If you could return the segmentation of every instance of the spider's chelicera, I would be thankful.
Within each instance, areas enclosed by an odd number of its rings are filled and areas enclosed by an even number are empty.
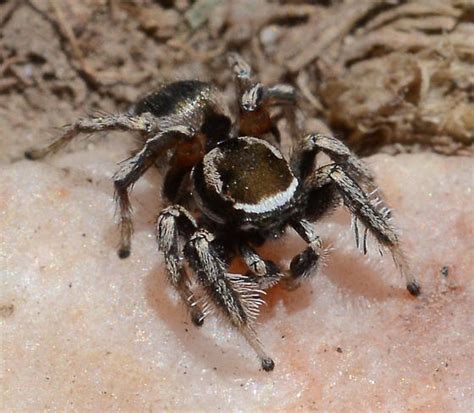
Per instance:
[[[268,87],[253,81],[249,65],[238,54],[232,54],[229,59],[236,82],[239,99],[239,111],[235,123],[221,94],[212,84],[198,81],[180,81],[169,84],[139,101],[126,113],[115,115],[102,115],[79,120],[67,128],[61,137],[45,148],[26,152],[29,159],[39,159],[62,148],[78,134],[110,130],[138,131],[144,145],[123,163],[113,178],[120,215],[120,245],[118,253],[121,258],[129,256],[131,235],[133,231],[129,193],[134,183],[153,165],[167,157],[169,163],[163,186],[164,199],[170,204],[158,216],[156,230],[158,245],[164,256],[169,280],[187,306],[194,324],[200,326],[211,308],[218,308],[242,334],[257,354],[264,370],[271,371],[275,364],[264,350],[253,327],[266,289],[278,283],[293,289],[314,274],[325,251],[312,223],[330,211],[342,201],[352,214],[357,244],[359,244],[359,222],[364,226],[362,246],[366,253],[366,236],[369,231],[382,246],[390,251],[397,266],[405,278],[408,291],[413,295],[419,295],[420,287],[410,272],[397,235],[390,221],[390,211],[377,195],[373,176],[363,163],[342,143],[336,138],[319,134],[296,136],[291,158],[286,160],[279,148],[280,136],[269,110],[271,106],[295,107],[296,91],[288,84]],[[262,258],[254,248],[266,240],[280,236],[291,226],[307,244],[307,248],[293,258],[289,269],[281,270],[274,262]],[[228,273],[230,263],[237,255],[241,257],[248,270],[245,275]],[[333,162],[320,166],[316,162],[316,154],[324,152]],[[193,284],[188,269],[193,270],[198,282]]]

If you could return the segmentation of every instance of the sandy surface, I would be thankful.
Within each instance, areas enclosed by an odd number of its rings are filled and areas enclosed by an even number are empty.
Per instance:
[[[375,156],[369,159],[399,224],[412,265],[422,285],[422,295],[415,299],[408,294],[389,256],[380,257],[373,242],[367,258],[357,251],[346,212],[339,212],[317,225],[323,238],[335,248],[326,265],[312,281],[293,293],[276,288],[267,295],[268,302],[259,319],[258,334],[277,364],[272,374],[261,371],[252,351],[236,332],[211,317],[200,330],[191,324],[183,306],[166,282],[162,257],[157,252],[152,225],[160,206],[160,176],[154,170],[136,185],[133,195],[136,229],[131,257],[125,261],[117,258],[118,231],[114,223],[113,189],[110,178],[119,160],[127,157],[126,145],[113,145],[112,139],[74,153],[62,154],[42,162],[23,161],[0,167],[0,306],[2,350],[2,411],[15,412],[50,411],[309,411],[469,411],[474,408],[473,371],[474,329],[472,321],[473,292],[473,159],[445,158],[434,155]],[[285,239],[264,248],[264,253],[285,265],[303,246],[291,232]]]

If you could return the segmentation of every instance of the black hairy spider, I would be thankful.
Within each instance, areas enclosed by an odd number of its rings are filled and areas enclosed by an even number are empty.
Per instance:
[[[239,98],[238,120],[234,122],[220,92],[211,84],[193,80],[170,83],[139,101],[125,114],[105,115],[79,120],[67,128],[61,137],[45,148],[25,153],[29,159],[39,159],[63,147],[79,134],[108,130],[138,131],[143,141],[143,147],[123,163],[113,179],[119,208],[121,241],[118,255],[122,258],[129,256],[132,225],[129,191],[146,170],[168,154],[168,166],[163,187],[163,196],[171,204],[159,214],[156,226],[157,243],[164,256],[169,279],[187,306],[194,324],[202,325],[210,305],[219,309],[243,335],[259,357],[263,369],[270,372],[275,364],[264,350],[253,328],[265,290],[279,282],[290,288],[295,288],[315,272],[324,250],[312,224],[342,201],[353,215],[357,245],[359,241],[358,221],[364,225],[364,253],[367,232],[371,233],[382,247],[389,249],[397,266],[405,278],[408,291],[413,295],[420,294],[420,287],[410,272],[397,235],[389,220],[391,210],[380,206],[381,200],[374,195],[375,185],[372,175],[361,161],[336,138],[319,134],[311,134],[296,140],[291,158],[286,160],[279,148],[279,133],[268,109],[273,105],[295,106],[295,89],[287,85],[268,87],[252,81],[250,67],[238,54],[232,54],[229,59],[236,81]],[[294,257],[288,271],[281,271],[275,263],[260,256],[254,248],[268,239],[280,236],[291,226],[309,246]],[[232,259],[239,255],[249,270],[245,275],[229,274],[228,268]],[[196,276],[204,297],[199,299],[185,265],[185,259]],[[327,154],[333,163],[320,166],[316,165],[316,155],[321,152]]]

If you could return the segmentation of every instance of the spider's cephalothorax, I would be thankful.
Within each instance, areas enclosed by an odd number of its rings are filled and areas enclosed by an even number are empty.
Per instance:
[[[286,84],[268,88],[250,80],[250,67],[237,55],[233,54],[230,59],[239,90],[239,111],[237,124],[233,127],[230,113],[219,91],[210,84],[197,81],[182,81],[169,84],[139,101],[126,114],[106,115],[80,120],[69,126],[60,138],[44,149],[30,151],[26,154],[29,159],[38,159],[63,147],[80,133],[115,129],[139,131],[144,144],[132,157],[123,162],[114,179],[120,214],[121,241],[119,252],[121,259],[129,255],[132,226],[129,191],[146,170],[168,154],[169,164],[162,192],[171,205],[159,213],[156,227],[157,241],[164,256],[169,280],[180,294],[189,311],[194,324],[201,325],[210,308],[218,308],[242,334],[256,352],[265,371],[273,370],[274,365],[257,338],[253,325],[262,304],[264,291],[279,282],[288,288],[295,288],[314,273],[325,251],[312,223],[331,210],[342,201],[352,214],[357,244],[359,244],[359,222],[365,227],[362,245],[366,253],[366,236],[369,231],[381,245],[390,251],[412,295],[420,294],[420,287],[410,272],[397,235],[390,222],[390,211],[375,194],[376,189],[372,175],[365,166],[347,147],[334,137],[312,134],[297,139],[290,159],[286,160],[278,147],[279,139],[274,146],[268,140],[269,135],[278,138],[279,134],[269,110],[270,105],[295,105],[295,92]],[[307,248],[293,258],[288,269],[282,272],[275,263],[260,256],[254,248],[267,239],[279,236],[290,226],[307,242]],[[234,256],[240,256],[248,270],[245,275],[232,274],[227,271]],[[319,152],[325,153],[333,162],[319,167],[315,159]],[[201,287],[196,290],[184,262],[186,258]]]

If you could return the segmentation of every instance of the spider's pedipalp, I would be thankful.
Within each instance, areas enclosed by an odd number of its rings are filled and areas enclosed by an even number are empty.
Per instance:
[[[284,276],[284,274],[272,260],[265,260],[252,248],[247,243],[243,242],[239,246],[239,252],[250,272],[246,277],[251,280],[257,285],[259,289],[266,290],[279,282]]]
[[[298,287],[302,281],[315,274],[320,258],[323,253],[322,243],[320,238],[316,233],[312,224],[303,219],[293,221],[291,225],[293,228],[308,245],[308,247],[292,259],[290,266],[290,273],[291,277],[287,280],[286,286],[290,289],[294,289]]]

